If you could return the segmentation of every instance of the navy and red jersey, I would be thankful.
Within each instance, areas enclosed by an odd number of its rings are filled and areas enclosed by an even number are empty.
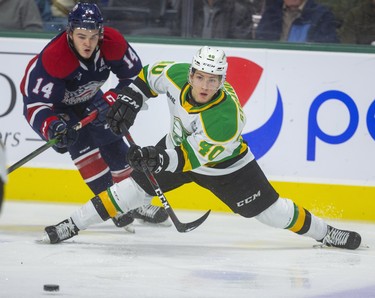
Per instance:
[[[47,139],[47,131],[50,123],[58,119],[57,111],[69,110],[82,111],[89,105],[94,98],[102,94],[101,88],[112,71],[120,81],[115,88],[121,88],[130,84],[142,68],[142,63],[135,51],[118,31],[109,27],[104,27],[104,37],[98,50],[93,55],[93,59],[85,60],[80,60],[69,45],[67,33],[62,32],[49,42],[44,49],[29,62],[25,71],[20,87],[24,102],[24,114],[29,124],[38,134]]]

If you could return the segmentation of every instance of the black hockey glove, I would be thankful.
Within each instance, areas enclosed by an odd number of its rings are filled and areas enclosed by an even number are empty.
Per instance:
[[[114,133],[119,135],[122,134],[121,126],[124,123],[128,129],[133,125],[137,114],[141,108],[143,103],[142,96],[137,92],[128,87],[124,87],[118,96],[116,101],[113,105],[109,110],[106,117],[109,125],[111,129]]]
[[[48,129],[48,137],[49,141],[51,139],[57,138],[60,140],[52,147],[59,153],[63,153],[67,152],[67,147],[75,143],[78,137],[78,133],[75,129],[71,128],[68,128],[66,123],[62,120],[54,120],[50,125]]]
[[[109,109],[115,102],[121,90],[117,89],[110,89],[110,90],[104,93],[100,99],[96,99],[86,108],[84,113],[83,116],[86,117],[92,112],[96,110],[98,111],[98,114],[96,118],[91,123],[96,126],[100,126],[106,124],[106,115]]]
[[[139,172],[143,172],[143,165],[146,165],[151,172],[158,173],[164,171],[167,167],[169,163],[169,157],[163,148],[152,146],[148,146],[142,148],[138,146],[132,145],[129,149],[127,155],[127,160],[130,166],[135,170]]]

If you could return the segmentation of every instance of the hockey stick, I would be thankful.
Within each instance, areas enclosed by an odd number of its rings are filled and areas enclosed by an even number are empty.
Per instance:
[[[176,228],[178,232],[188,232],[193,230],[202,224],[207,218],[212,210],[207,211],[203,216],[193,222],[185,223],[180,222],[160,187],[152,172],[150,171],[145,163],[142,164],[143,171],[145,174],[156,194],[160,200]],[[121,128],[123,134],[131,146],[132,145],[136,145],[130,133],[125,124],[123,124]]]
[[[14,164],[10,166],[7,170],[8,174],[9,174],[23,165],[49,148],[56,144],[59,140],[58,136],[57,138],[51,139],[45,143],[45,144],[29,154]],[[89,123],[93,121],[97,116],[98,112],[99,111],[95,110],[72,127],[73,129],[78,130],[85,126]]]

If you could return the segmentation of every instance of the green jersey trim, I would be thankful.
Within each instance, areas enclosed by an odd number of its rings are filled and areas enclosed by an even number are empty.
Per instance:
[[[186,139],[184,140],[183,140],[180,147],[183,153],[184,158],[185,162],[183,169],[184,172],[189,171],[196,168],[200,166],[200,163],[197,157],[196,157],[193,149],[187,141]]]

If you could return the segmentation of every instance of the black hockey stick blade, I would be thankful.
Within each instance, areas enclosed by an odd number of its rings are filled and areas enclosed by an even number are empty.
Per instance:
[[[203,216],[196,220],[192,222],[187,223],[183,223],[179,221],[174,213],[175,212],[168,212],[172,209],[166,209],[166,210],[175,226],[178,232],[184,233],[185,232],[189,232],[195,229],[201,225],[208,217],[211,211],[212,210],[208,210]]]

